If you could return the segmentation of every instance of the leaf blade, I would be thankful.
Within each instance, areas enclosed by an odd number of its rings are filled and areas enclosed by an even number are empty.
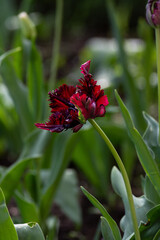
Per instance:
[[[112,230],[111,230],[109,225],[107,221],[104,217],[101,217],[101,227],[102,235],[104,239],[105,240],[116,240],[113,236]]]
[[[146,173],[150,179],[155,188],[159,195],[160,195],[160,172],[157,165],[152,156],[150,152],[143,139],[139,133],[136,128],[135,128],[130,115],[127,109],[122,100],[118,94],[116,90],[115,92],[115,95],[125,121],[129,135],[135,146],[140,162]]]
[[[81,189],[85,195],[94,206],[99,209],[99,210],[103,216],[107,221],[109,225],[112,230],[114,236],[116,240],[121,240],[121,237],[119,229],[116,223],[108,213],[101,203],[92,195],[83,187],[81,185]]]
[[[31,222],[30,223],[20,224],[16,224],[14,225],[16,229],[18,236],[18,240],[45,240],[44,236],[41,229],[37,223]]]
[[[4,196],[2,191],[0,187],[0,239],[3,240],[19,240],[14,226],[10,216],[6,205]]]

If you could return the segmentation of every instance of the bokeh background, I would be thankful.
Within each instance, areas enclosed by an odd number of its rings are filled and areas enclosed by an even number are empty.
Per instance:
[[[37,154],[43,148],[41,160],[41,181],[45,186],[47,173],[57,176],[53,181],[57,188],[50,213],[52,218],[51,225],[58,229],[54,238],[52,233],[49,239],[57,239],[63,240],[68,239],[100,239],[99,214],[91,205],[81,192],[79,186],[82,185],[91,191],[106,207],[118,224],[124,212],[120,198],[113,192],[110,181],[111,168],[115,163],[113,158],[98,134],[87,123],[82,131],[77,133],[76,143],[73,148],[67,148],[71,150],[70,159],[66,165],[57,167],[62,173],[61,179],[54,171],[55,162],[60,160],[57,152],[63,152],[65,143],[63,137],[57,137],[58,134],[50,134],[42,136],[40,131],[35,129],[34,122],[45,121],[48,115],[47,96],[48,82],[50,87],[56,87],[63,83],[76,85],[81,75],[79,68],[82,63],[91,60],[91,72],[100,85],[104,88],[110,103],[106,110],[106,117],[97,120],[109,137],[122,157],[132,184],[134,194],[138,196],[142,195],[140,174],[144,175],[137,158],[135,150],[128,136],[125,125],[115,99],[114,90],[116,88],[128,107],[138,130],[143,134],[146,128],[146,123],[142,114],[142,109],[157,119],[157,88],[156,59],[154,39],[154,32],[148,25],[145,18],[145,9],[146,1],[111,0],[83,0],[79,1],[71,0],[64,0],[61,10],[62,16],[61,24],[56,28],[58,1],[44,0],[46,1],[30,0],[17,1],[11,0],[0,0],[0,54],[20,46],[25,51],[27,45],[23,44],[23,38],[18,18],[18,14],[24,11],[28,13],[36,27],[37,35],[35,43],[42,60],[42,69],[36,64],[40,79],[42,71],[45,93],[41,94],[40,90],[37,90],[43,98],[43,114],[26,121],[28,113],[20,112],[17,108],[22,99],[17,90],[12,88],[9,82],[4,81],[7,73],[12,81],[11,71],[3,70],[0,79],[0,152],[1,178],[4,171],[15,165],[20,156],[29,156],[33,153]],[[22,205],[22,194],[25,190],[32,200],[36,201],[34,194],[34,185],[26,187],[25,176],[29,179],[35,175],[28,171],[29,166],[26,171],[21,171],[18,180],[22,181],[21,186],[14,186],[12,194],[8,195],[8,204],[10,212],[15,222],[32,221],[32,216],[24,214],[23,210],[26,205]],[[16,73],[25,87],[29,89],[26,75],[28,64],[23,57],[16,57],[11,60]],[[60,30],[59,46],[57,52],[55,47],[58,30]],[[24,126],[27,121],[30,128],[26,130]],[[18,188],[19,194],[15,194]],[[44,223],[40,223],[43,229]],[[12,174],[16,176],[16,171]],[[7,184],[11,184],[9,179]],[[70,195],[71,199],[66,197]]]

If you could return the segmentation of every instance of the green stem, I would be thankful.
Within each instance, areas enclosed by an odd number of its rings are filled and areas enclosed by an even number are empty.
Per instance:
[[[160,28],[156,28],[155,32],[156,34],[156,42],[157,58],[157,66],[158,82],[158,113],[159,129],[159,133],[160,131]],[[160,143],[160,132],[159,134],[159,145]]]
[[[130,184],[126,170],[121,159],[113,145],[109,139],[103,131],[99,126],[93,119],[89,119],[89,121],[92,125],[94,127],[104,140],[114,157],[120,170],[123,177],[123,179],[125,183],[128,199],[130,207],[131,214],[132,218],[133,226],[135,234],[135,239],[137,240],[141,240],[139,232],[138,227],[137,219],[135,210],[133,198]]]
[[[55,24],[54,41],[54,45],[52,54],[51,69],[51,73],[49,81],[49,89],[53,89],[55,88],[57,72],[59,57],[60,45],[61,37],[62,25],[63,7],[63,0],[57,0],[56,3],[56,9]]]

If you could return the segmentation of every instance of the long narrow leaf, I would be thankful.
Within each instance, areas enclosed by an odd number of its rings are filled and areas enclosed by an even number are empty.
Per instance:
[[[43,193],[40,204],[41,211],[43,218],[47,217],[48,214],[53,201],[53,197],[54,197],[58,186],[60,182],[65,169],[66,169],[69,160],[76,141],[75,140],[76,135],[69,136],[71,135],[69,134],[63,133],[59,135],[57,135],[56,139],[52,148],[53,154],[51,151],[52,157],[52,162],[51,171],[46,184],[43,190]]]
[[[121,220],[120,224],[121,228],[124,233],[123,238],[123,240],[127,240],[133,233],[134,232],[132,218],[131,219],[130,208],[125,185],[121,172],[114,166],[111,173],[111,178],[112,186],[114,190],[122,199],[125,210],[125,214]],[[147,219],[146,215],[150,209],[154,208],[154,204],[149,201],[145,196],[137,197],[136,198],[133,194],[134,208],[135,206],[136,215],[138,226],[139,226],[141,222],[147,223]]]
[[[7,57],[9,57],[9,56],[18,52],[22,50],[20,49],[22,48],[18,47],[14,49],[12,49],[6,52],[0,56],[0,65],[1,65],[3,60]]]
[[[101,229],[104,240],[115,240],[114,236],[113,238],[113,233],[107,221],[104,217],[101,217]]]
[[[130,137],[134,144],[141,163],[146,173],[150,179],[155,188],[159,195],[160,195],[160,172],[157,165],[150,152],[143,139],[139,133],[136,128],[135,128],[129,113],[127,109],[117,92],[116,90],[115,92],[116,98],[121,109],[124,119],[126,123],[127,129]]]
[[[6,170],[0,179],[0,185],[3,190],[3,191],[5,195],[6,201],[9,201],[21,177],[28,164],[33,160],[32,158],[29,158],[18,161]]]
[[[32,113],[34,117],[35,121],[40,120],[42,116],[42,106],[44,94],[43,78],[43,74],[42,69],[43,69],[42,62],[40,55],[37,49],[36,48],[35,43],[29,40],[25,40],[24,45],[24,51],[28,57],[26,60],[27,70],[27,82],[29,94],[29,102]]]
[[[160,238],[160,228],[154,237],[154,239],[152,240],[159,240]]]
[[[23,130],[27,133],[33,129],[33,118],[31,114],[27,100],[27,89],[23,84],[17,77],[15,72],[11,64],[6,58],[1,56],[1,60],[2,58],[3,60],[0,67],[0,71],[2,75],[3,80],[9,91],[11,97],[15,105],[16,110],[21,121],[21,126],[19,127],[23,127]]]
[[[83,192],[89,200],[95,207],[99,209],[99,210],[103,216],[107,221],[113,233],[113,235],[115,239],[116,240],[121,240],[121,237],[119,229],[116,223],[108,213],[101,203],[92,195],[83,187],[81,187],[81,188]]]
[[[119,56],[122,67],[123,68],[124,88],[126,88],[126,90],[127,96],[133,111],[136,123],[136,127],[137,125],[138,129],[143,130],[145,125],[145,122],[142,116],[142,109],[141,105],[140,96],[138,93],[138,89],[136,87],[135,82],[129,70],[128,64],[127,60],[128,61],[123,45],[123,41],[118,24],[116,16],[115,11],[112,0],[106,0],[107,12],[109,17],[110,23],[112,27],[113,34],[117,42],[117,44],[119,52]]]

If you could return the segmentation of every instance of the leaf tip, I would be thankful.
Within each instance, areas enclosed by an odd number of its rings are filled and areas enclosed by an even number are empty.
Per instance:
[[[80,189],[83,191],[81,192],[85,192],[85,188],[82,186],[80,186]]]

